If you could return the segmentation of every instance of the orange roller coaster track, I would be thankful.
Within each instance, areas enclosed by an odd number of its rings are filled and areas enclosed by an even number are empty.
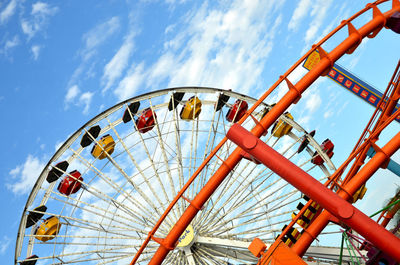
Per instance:
[[[345,54],[351,54],[358,46],[365,37],[374,38],[386,24],[386,20],[396,12],[400,12],[400,0],[392,0],[392,8],[383,14],[377,6],[389,0],[380,0],[368,5],[348,19],[344,21],[336,28],[315,45],[269,88],[241,119],[237,124],[242,124],[251,114],[270,94],[277,87],[285,80],[290,90],[282,98],[257,124],[251,131],[251,134],[258,138],[293,104],[297,103],[303,93],[318,77],[326,75],[334,63]],[[223,163],[195,197],[191,200],[190,204],[164,239],[153,237],[161,224],[173,207],[193,181],[227,140],[226,136],[207,157],[174,199],[151,231],[132,261],[131,265],[136,262],[150,240],[154,240],[160,244],[149,264],[161,264],[169,252],[173,250],[179,237],[233,168],[242,160],[242,149],[238,147],[232,153]],[[376,171],[386,158],[397,150],[398,144],[391,144],[388,150],[383,151],[387,153],[378,152],[370,162],[359,171],[360,166],[356,165],[346,179],[346,190],[341,191],[346,194],[341,198],[351,197],[357,190],[356,188],[364,184],[371,175]],[[333,217],[327,211],[323,211],[292,248],[300,257],[315,238]],[[291,84],[287,77],[315,50],[319,51],[322,60],[295,84]],[[326,52],[322,47],[324,43],[340,30],[347,26],[349,35],[330,52]],[[362,14],[370,10],[373,14],[372,19],[357,30],[351,22]],[[344,167],[340,167],[332,178],[333,185],[337,185],[336,181],[344,171]],[[390,250],[393,255],[400,261],[400,255],[398,251]],[[358,171],[357,176],[364,174],[363,177],[351,178]],[[353,152],[347,163],[357,155]],[[386,244],[380,243],[377,245],[386,248]],[[387,124],[391,119],[382,122]],[[287,227],[281,236],[288,231]],[[398,137],[392,141],[398,141]]]

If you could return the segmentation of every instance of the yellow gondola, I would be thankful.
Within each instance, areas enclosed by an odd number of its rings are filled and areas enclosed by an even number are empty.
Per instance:
[[[111,155],[114,151],[115,146],[115,142],[112,137],[113,136],[106,134],[108,135],[103,136],[98,142],[98,144],[95,144],[91,152],[92,155],[96,158],[100,160],[106,158],[108,152],[108,155]]]
[[[288,233],[282,240],[284,243],[290,247],[295,243],[296,243],[299,238],[301,237],[301,233],[295,228],[291,228]]]
[[[194,96],[190,98],[183,107],[180,114],[181,119],[186,120],[191,120],[196,119],[199,115],[201,111],[201,108],[202,104],[200,99],[195,96]]]
[[[49,218],[48,218],[42,223],[38,226],[35,232],[35,238],[39,240],[45,242],[54,238],[58,233],[60,229],[61,225],[61,224],[58,218],[54,216],[53,216]]]
[[[365,183],[364,185],[360,187],[360,188],[353,196],[353,203],[354,203],[358,200],[364,199],[363,198],[367,190],[366,185],[365,187]]]
[[[303,214],[303,216],[297,220],[297,224],[299,224],[304,229],[308,227],[313,220],[319,213],[320,206],[315,202],[313,202],[305,211]],[[295,217],[297,214],[296,213],[292,213],[292,219],[293,221]],[[302,204],[299,205],[303,207],[299,207],[298,205],[298,210],[302,210],[300,209],[304,207]]]
[[[286,135],[291,131],[292,127],[292,126],[285,122],[281,119],[279,119],[279,121],[275,123],[272,129],[272,135],[278,138],[282,137],[282,136]],[[289,113],[288,112],[284,114],[285,116],[286,117],[293,120],[293,116]]]

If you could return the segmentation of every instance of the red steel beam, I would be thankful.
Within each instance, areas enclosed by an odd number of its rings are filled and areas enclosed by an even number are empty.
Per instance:
[[[227,137],[236,144],[266,166],[323,207],[342,222],[356,231],[380,249],[400,262],[400,239],[374,221],[340,196],[329,189],[269,146],[268,145],[238,124],[234,124],[228,132]],[[393,138],[400,146],[400,132]],[[349,182],[349,188],[354,188],[355,183]],[[371,164],[379,162],[371,160],[364,168]],[[384,156],[383,152],[379,152],[380,156]]]

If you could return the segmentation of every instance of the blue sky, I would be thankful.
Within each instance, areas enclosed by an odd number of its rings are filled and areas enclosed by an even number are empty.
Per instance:
[[[30,190],[48,160],[65,139],[98,113],[129,97],[168,87],[185,86],[207,86],[229,89],[257,97],[267,88],[310,47],[337,25],[366,5],[366,1],[323,0],[207,1],[162,0],[124,1],[41,1],[7,0],[0,2],[0,106],[2,150],[0,168],[2,183],[0,187],[2,216],[0,234],[0,259],[9,262],[13,261],[15,240],[20,217]],[[329,136],[336,145],[333,160],[338,166],[347,156],[373,111],[368,105],[325,78],[317,81],[308,91],[293,111],[296,120],[307,130],[317,129],[316,139],[321,142]],[[398,60],[399,35],[385,29],[375,39],[365,40],[353,55],[344,57],[338,62],[380,90],[384,90]],[[375,180],[377,188],[370,195],[379,198],[385,187],[384,181]],[[382,179],[400,184],[391,174],[383,171],[377,175]],[[355,23],[356,27],[365,24],[369,16],[363,16]],[[297,69],[292,77],[295,81],[305,70]],[[334,48],[334,42],[327,44],[326,50]],[[392,126],[391,132],[398,131],[398,124]],[[368,203],[360,201],[360,206],[366,209]],[[379,203],[372,206],[369,200],[370,208],[380,207]],[[390,198],[391,192],[385,191],[385,196]],[[389,184],[392,191],[395,185]]]

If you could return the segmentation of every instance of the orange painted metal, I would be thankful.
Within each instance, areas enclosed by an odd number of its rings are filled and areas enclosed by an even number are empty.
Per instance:
[[[327,72],[334,62],[358,43],[360,39],[380,30],[383,26],[385,22],[385,17],[388,17],[397,10],[400,10],[400,6],[393,4],[393,8],[382,16],[375,17],[368,23],[358,30],[358,34],[352,34],[320,61],[318,65],[304,76],[296,85],[292,86],[288,93],[277,103],[253,129],[251,132],[259,138],[265,130],[269,128],[290,105],[297,102],[303,92],[320,76]],[[161,245],[154,255],[149,264],[161,264],[168,253],[175,245],[178,238],[197,213],[230,171],[241,159],[241,149],[237,148],[229,157],[210,179],[197,196],[192,200],[192,204],[188,207],[181,217],[169,233],[166,238],[160,241]],[[168,207],[166,211],[149,234],[149,235],[131,263],[132,265],[137,261],[139,256],[173,206],[181,197],[187,188],[216,153],[222,145],[226,142],[225,138],[213,151],[206,159],[174,199]],[[299,60],[282,76],[273,85],[252,107],[239,122],[240,125],[254,110],[283,80],[287,79],[288,75],[306,59],[314,50],[319,49],[321,45],[338,31],[347,24],[343,23],[325,37]],[[348,21],[352,20],[373,7],[368,6],[351,17]],[[375,5],[388,1],[386,0],[381,0],[374,3]],[[399,0],[393,0],[394,3]]]
[[[256,257],[259,258],[261,255],[267,248],[266,244],[260,239],[259,238],[255,238],[251,243],[248,248],[251,253]]]
[[[266,166],[316,202],[346,225],[347,225],[357,232],[380,249],[400,262],[400,239],[371,219],[347,201],[349,198],[347,193],[343,192],[335,193],[327,188],[322,184],[289,160],[270,147],[265,143],[238,124],[234,124],[228,132],[227,137]],[[365,183],[370,172],[375,172],[374,167],[379,168],[386,159],[386,154],[392,154],[400,148],[400,133],[398,133],[390,142],[367,163],[359,173],[358,179],[352,179],[345,187],[350,194],[354,194],[358,188],[359,182]]]
[[[287,264],[294,265],[306,265],[308,264],[304,261],[298,256],[284,243],[280,240],[276,240],[275,242],[269,249],[261,258],[259,262],[260,265],[289,265]]]
[[[377,118],[377,110],[381,107],[378,105],[374,114],[363,133],[354,150],[350,156],[345,162],[332,176],[334,178],[341,174],[344,168],[355,158],[352,168],[349,171],[341,186],[341,190],[339,194],[343,194],[343,198],[347,199],[354,194],[355,187],[359,188],[366,182],[379,167],[384,167],[387,159],[397,150],[392,148],[389,153],[387,149],[381,149],[375,145],[375,143],[383,129],[395,119],[400,113],[400,109],[391,115],[387,115],[392,112],[398,100],[397,96],[400,92],[400,88],[399,84],[400,80],[400,60],[385,92],[385,98],[388,94],[388,101],[392,103],[387,105],[379,118]],[[293,247],[293,250],[297,252],[299,255],[303,255],[313,240],[317,237],[332,218],[331,214],[324,212],[320,216],[316,218],[311,226],[306,231],[305,235],[300,238]],[[356,174],[364,163],[366,153],[371,146],[373,146],[381,152],[381,165],[375,165],[369,169],[368,176],[365,175],[367,169],[363,169],[357,174]],[[366,139],[365,137],[372,126],[374,119],[376,123],[374,127],[370,132],[370,136]],[[394,88],[389,95],[390,88]],[[393,143],[392,141],[387,144]]]
[[[388,226],[387,225],[394,216],[400,209],[400,203],[395,204],[397,205],[391,206],[393,207],[389,209],[382,212],[377,221],[384,227]],[[400,191],[397,192],[397,193],[388,204],[389,205],[400,199]],[[383,221],[382,219],[383,217]]]

